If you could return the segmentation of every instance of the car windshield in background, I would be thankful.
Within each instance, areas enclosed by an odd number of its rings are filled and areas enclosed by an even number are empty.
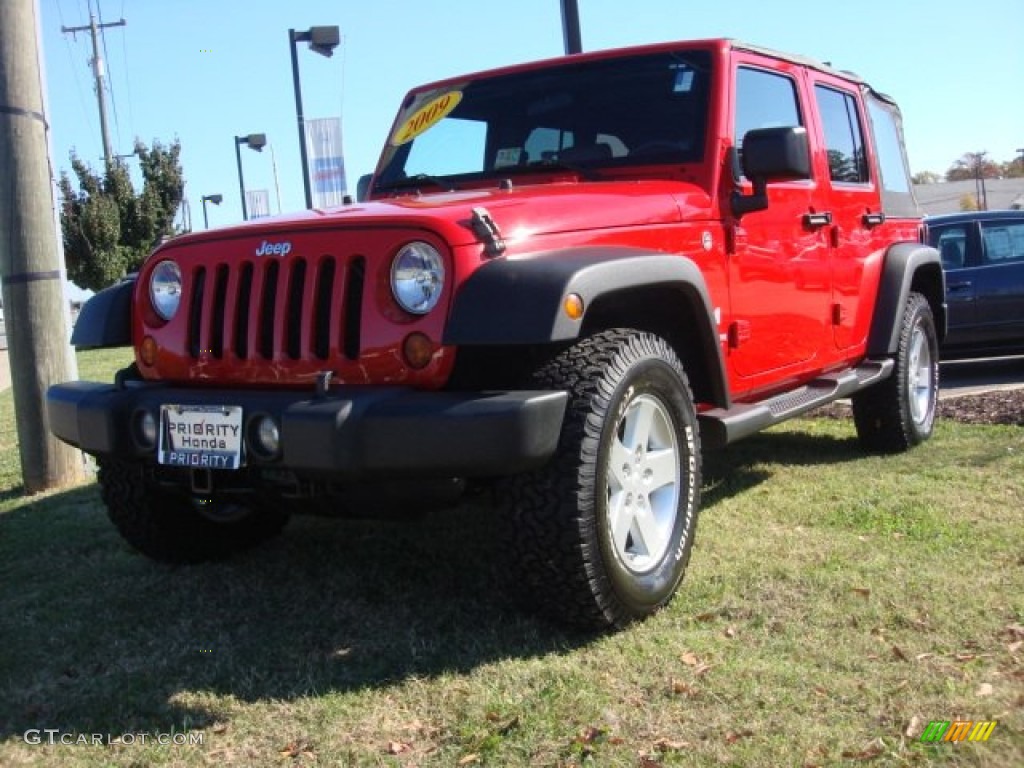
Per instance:
[[[441,190],[449,183],[554,168],[587,171],[624,165],[700,162],[704,152],[711,56],[708,51],[690,50],[594,61],[457,83],[413,94],[402,109],[385,151],[375,188],[382,190],[427,186]]]

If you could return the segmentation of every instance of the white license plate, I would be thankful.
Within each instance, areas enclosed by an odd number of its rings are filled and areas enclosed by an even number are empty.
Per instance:
[[[244,410],[239,406],[179,405],[161,405],[158,462],[165,465],[195,468],[222,469],[239,469],[243,460],[242,422]]]

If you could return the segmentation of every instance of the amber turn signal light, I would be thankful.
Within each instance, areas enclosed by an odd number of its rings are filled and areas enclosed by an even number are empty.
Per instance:
[[[424,334],[417,332],[407,336],[403,343],[403,356],[408,366],[415,370],[423,369],[429,364],[433,356],[434,346],[429,338]]]
[[[576,293],[567,295],[563,303],[563,308],[566,315],[573,320],[579,320],[584,315],[584,303],[582,298]]]
[[[148,366],[153,366],[156,362],[158,351],[158,343],[150,336],[145,336],[140,347],[140,357],[143,363]]]

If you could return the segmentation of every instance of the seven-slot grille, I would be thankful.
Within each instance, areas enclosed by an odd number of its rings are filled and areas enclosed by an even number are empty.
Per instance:
[[[240,360],[324,360],[340,355],[352,360],[358,359],[360,350],[360,322],[366,259],[360,256],[345,259],[326,255],[321,257],[248,260],[235,264],[222,263],[194,267],[187,290],[188,332],[188,354],[195,359],[208,355],[219,360],[229,354]]]

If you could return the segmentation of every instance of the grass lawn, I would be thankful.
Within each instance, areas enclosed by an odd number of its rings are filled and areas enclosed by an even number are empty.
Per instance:
[[[516,610],[505,597],[494,510],[479,501],[411,523],[294,519],[280,539],[232,561],[195,567],[157,565],[130,551],[107,520],[94,484],[34,498],[22,497],[12,395],[0,393],[0,765],[96,766],[535,766],[733,766],[944,765],[1016,768],[1024,763],[1024,438],[1021,428],[940,423],[933,441],[903,456],[878,458],[859,452],[851,423],[827,419],[800,419],[706,458],[703,512],[689,573],[678,598],[654,619],[608,637],[571,634]],[[922,744],[919,736],[930,720],[998,720],[987,743]],[[123,352],[80,355],[81,377],[107,380],[127,356]],[[113,744],[47,744],[47,728],[64,741],[121,738]],[[200,744],[153,744],[167,734]],[[25,743],[28,730],[38,728],[40,744]]]

